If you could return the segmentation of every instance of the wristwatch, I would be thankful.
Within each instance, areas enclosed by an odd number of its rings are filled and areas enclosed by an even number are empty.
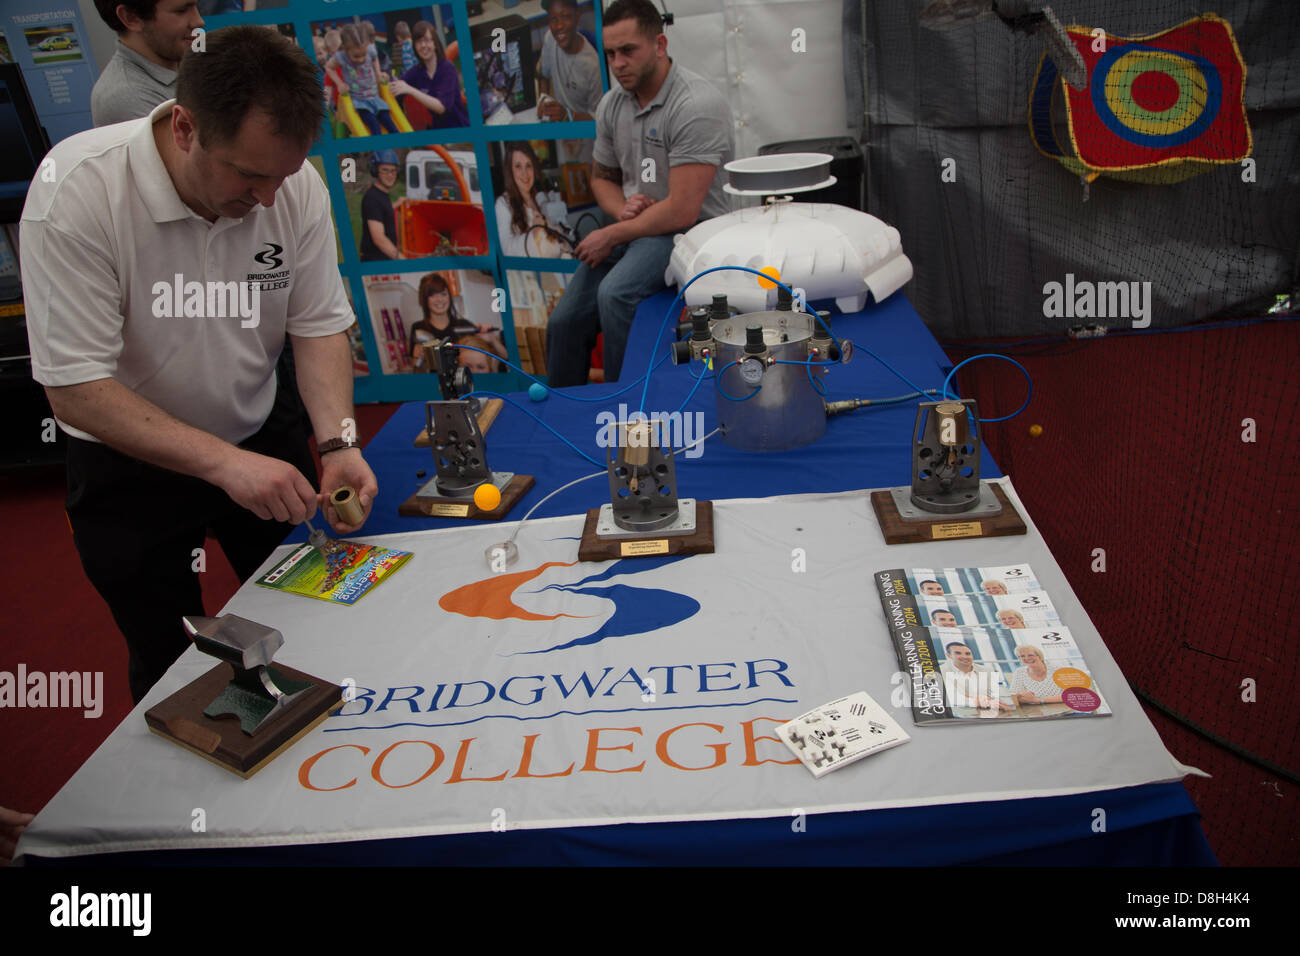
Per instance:
[[[317,451],[322,456],[330,452],[346,448],[350,448],[357,447],[358,443],[352,440],[336,437],[327,440],[318,444]]]

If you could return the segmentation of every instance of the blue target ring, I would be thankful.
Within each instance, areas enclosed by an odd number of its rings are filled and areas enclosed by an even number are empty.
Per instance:
[[[1199,137],[1217,118],[1222,100],[1222,83],[1218,70],[1210,61],[1202,57],[1180,51],[1163,49],[1136,43],[1131,43],[1109,48],[1097,61],[1090,78],[1090,94],[1094,109],[1108,130],[1121,139],[1139,146],[1161,149],[1182,145]],[[1206,102],[1197,118],[1181,130],[1165,134],[1147,134],[1134,129],[1116,116],[1107,100],[1105,91],[1107,77],[1119,58],[1134,51],[1147,51],[1167,56],[1173,55],[1189,61],[1198,69],[1206,87]]]

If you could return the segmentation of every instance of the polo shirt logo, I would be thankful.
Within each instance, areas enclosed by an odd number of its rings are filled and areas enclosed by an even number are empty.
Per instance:
[[[254,261],[271,269],[279,269],[283,264],[283,260],[280,256],[283,250],[283,247],[272,242],[267,242],[267,248],[254,256]]]
[[[246,279],[263,292],[289,288],[292,275],[291,270],[282,268],[284,261],[282,256],[283,246],[267,240],[266,247],[253,256],[254,261],[271,271],[247,274]]]

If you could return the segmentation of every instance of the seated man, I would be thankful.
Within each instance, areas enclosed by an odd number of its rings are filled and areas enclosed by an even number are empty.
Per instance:
[[[301,49],[269,27],[235,26],[208,35],[204,51],[182,59],[175,100],[162,103],[147,117],[67,137],[48,154],[58,176],[33,181],[22,213],[20,255],[33,370],[67,439],[68,517],[86,574],[108,605],[130,649],[130,690],[137,703],[189,644],[180,618],[204,612],[196,558],[210,528],[241,579],[248,579],[285,535],[323,506],[337,531],[351,533],[314,485],[316,470],[305,431],[277,383],[276,362],[288,331],[296,350],[298,383],[318,441],[323,492],[355,487],[367,514],[378,485],[353,438],[351,354],[346,331],[354,320],[337,268],[329,196],[320,175],[305,161],[324,114],[315,67]]]
[[[549,381],[554,388],[587,383],[589,358],[598,334],[603,331],[605,381],[618,381],[636,305],[664,288],[663,276],[671,253],[673,234],[728,211],[722,166],[732,158],[730,111],[722,95],[701,77],[672,62],[667,55],[661,17],[650,0],[615,0],[604,13],[603,39],[611,71],[620,88],[610,90],[597,106],[592,190],[604,213],[615,222],[590,233],[574,251],[581,263],[549,318],[546,349]]]

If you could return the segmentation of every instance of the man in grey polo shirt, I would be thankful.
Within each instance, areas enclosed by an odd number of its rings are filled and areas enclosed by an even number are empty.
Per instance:
[[[672,235],[730,210],[723,189],[723,165],[732,158],[730,111],[723,96],[706,80],[676,64],[667,55],[661,17],[650,0],[616,0],[604,12],[603,40],[611,73],[620,86],[607,92],[597,107],[592,192],[612,224],[591,232],[575,249],[580,266],[549,319],[546,348],[549,383],[556,388],[586,383],[589,356],[598,334],[603,332],[605,381],[619,380],[628,334],[638,303],[664,288],[663,276],[672,251]]]
[[[92,120],[95,126],[103,126],[147,116],[159,103],[174,98],[179,61],[191,44],[193,30],[204,25],[196,0],[95,0],[96,8],[107,25],[119,35],[116,50],[96,82],[91,95]]]

